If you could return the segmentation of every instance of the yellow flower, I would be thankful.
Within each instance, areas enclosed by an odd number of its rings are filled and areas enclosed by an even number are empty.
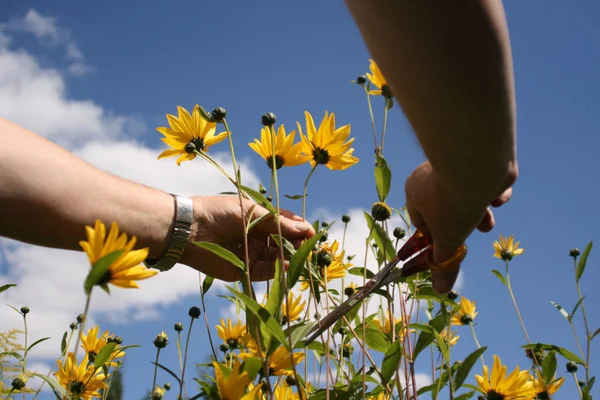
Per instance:
[[[242,395],[251,381],[246,371],[240,373],[240,363],[238,359],[233,359],[231,372],[226,378],[220,366],[215,362],[213,362],[219,395],[221,400],[255,400],[258,392],[262,388],[262,383],[256,386],[245,395]]]
[[[273,352],[269,358],[269,376],[293,376],[292,363],[292,357],[286,347],[282,345]],[[240,352],[239,357],[243,360],[252,357],[264,358],[264,353],[261,352],[257,344],[249,334],[245,334],[242,340],[249,352]],[[304,358],[304,353],[300,352],[293,353],[294,365],[298,365]]]
[[[391,322],[386,313],[384,324],[382,325],[381,321],[377,317],[372,320],[377,327],[380,331],[386,334],[391,334],[392,328]],[[403,341],[406,333],[407,328],[398,327],[400,328],[396,328],[396,337],[401,341]],[[394,316],[394,327],[401,321]],[[414,330],[410,330],[409,333],[415,332]]]
[[[162,399],[164,396],[165,391],[161,386],[157,386],[154,391],[153,394],[152,399]]]
[[[352,264],[347,264],[343,262],[345,251],[338,253],[339,245],[337,240],[330,245],[329,243],[324,243],[316,254],[317,264],[319,268],[319,273],[322,280],[329,282],[335,279],[344,277],[348,268],[352,266]],[[304,291],[310,287],[310,278],[302,277],[301,280],[301,290]]]
[[[216,127],[216,123],[207,121],[202,118],[199,112],[199,106],[197,105],[193,108],[192,116],[184,107],[178,106],[178,118],[170,114],[166,116],[169,123],[170,127],[158,127],[157,130],[166,137],[160,139],[172,148],[166,150],[159,155],[157,159],[180,155],[176,162],[178,166],[184,161],[193,160],[196,156],[193,150],[207,152],[210,147],[224,140],[227,136],[226,131],[215,135]],[[191,143],[195,146],[186,146]]]
[[[88,356],[86,355],[80,365],[77,364],[74,353],[69,352],[64,366],[61,359],[58,360],[58,370],[55,374],[60,385],[64,387],[69,394],[75,399],[88,400],[101,397],[98,391],[109,386],[104,382],[106,378],[103,374],[99,374],[100,369],[96,370],[92,365],[88,365]]]
[[[355,139],[346,140],[350,133],[350,125],[346,125],[336,129],[335,126],[335,117],[334,113],[325,112],[325,115],[317,131],[312,117],[310,113],[305,110],[307,136],[304,135],[300,123],[298,122],[298,129],[302,139],[303,147],[302,152],[311,157],[310,162],[313,168],[320,164],[324,165],[331,170],[344,170],[359,162],[359,159],[353,156],[354,149],[350,147]]]
[[[506,378],[507,367],[501,364],[500,358],[494,354],[494,363],[490,378],[488,366],[483,366],[483,376],[475,375],[479,388],[487,395],[487,399],[517,400],[518,399],[533,399],[536,395],[531,376],[527,370],[521,371],[519,366]]]
[[[246,330],[246,325],[241,323],[242,322],[238,320],[235,325],[231,323],[233,322],[228,318],[226,323],[223,319],[220,319],[221,324],[216,326],[217,332],[218,330],[218,335],[223,341],[227,343],[229,347],[233,349],[237,348],[238,343],[245,334]]]
[[[273,140],[271,128],[265,126],[261,130],[261,140],[254,139],[254,143],[249,143],[249,146],[265,160],[268,166],[272,169],[272,145],[271,141],[274,140],[276,170],[284,166],[296,166],[304,163],[308,161],[309,157],[305,155],[301,154],[303,146],[301,141],[293,145],[296,131],[291,132],[286,136],[284,125],[281,125]]]
[[[449,335],[448,333],[448,329],[447,327],[440,332],[440,336],[446,341],[446,343],[453,347],[457,342],[459,338],[459,336],[456,331],[450,331]]]
[[[546,385],[540,372],[537,369],[536,372],[537,378],[533,380],[534,389],[538,398],[542,399],[549,398],[555,394],[560,388],[564,382],[564,377],[557,379],[554,377],[550,384]]]
[[[303,310],[306,303],[305,301],[302,301],[302,296],[300,295],[296,297],[293,296],[293,292],[290,290],[288,294],[287,302],[284,298],[282,308],[283,316],[286,321],[292,322],[298,319]],[[289,302],[290,308],[290,312],[288,312],[287,303]]]
[[[495,241],[493,245],[495,250],[494,257],[502,259],[506,261],[510,261],[514,257],[522,254],[524,250],[523,248],[519,248],[520,242],[514,243],[513,235],[511,235],[507,238],[504,238],[501,234],[499,241]]]
[[[274,391],[274,396],[275,400],[300,400],[300,397],[298,393],[294,393],[291,387],[287,383],[287,379],[280,379],[277,384]]]
[[[457,313],[452,316],[451,323],[453,325],[467,325],[471,324],[477,315],[475,301],[471,301],[465,298],[466,297],[461,297],[460,308]]]
[[[91,362],[93,362],[95,358],[99,353],[108,343],[108,339],[115,336],[109,334],[108,330],[104,332],[101,337],[97,338],[99,329],[98,324],[93,328],[89,329],[87,335],[81,334],[81,339],[82,347],[86,352]],[[123,357],[126,353],[118,347],[121,347],[117,344],[111,354],[107,363],[110,366],[115,366],[118,364],[112,361],[115,359]]]
[[[87,241],[80,241],[79,243],[87,255],[92,266],[104,256],[115,251],[124,251],[110,266],[108,270],[98,283],[98,285],[102,286],[110,283],[118,287],[125,288],[139,288],[139,286],[135,281],[150,278],[159,272],[148,268],[140,264],[148,257],[148,248],[133,250],[137,240],[133,235],[128,242],[126,233],[119,234],[119,229],[117,223],[113,222],[110,232],[106,236],[106,227],[100,220],[96,220],[94,228],[86,225]]]
[[[385,391],[381,390],[383,391],[379,392],[377,396],[370,396],[369,395],[368,400],[389,400],[390,398],[390,396],[385,394]]]
[[[384,77],[376,63],[371,58],[370,62],[370,66],[371,74],[368,73],[366,74],[372,84],[378,88],[378,90],[370,90],[368,94],[377,95],[381,95],[384,87],[388,86],[387,80]]]

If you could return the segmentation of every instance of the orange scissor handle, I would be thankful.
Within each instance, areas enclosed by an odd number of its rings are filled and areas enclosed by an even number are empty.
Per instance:
[[[459,267],[466,256],[468,247],[464,244],[459,247],[451,258],[441,263],[435,264],[432,259],[434,246],[430,237],[422,234],[418,230],[406,243],[400,250],[397,257],[402,261],[406,260],[416,253],[421,253],[404,263],[402,270],[402,276],[408,276],[428,270],[437,271],[447,269],[453,269]]]

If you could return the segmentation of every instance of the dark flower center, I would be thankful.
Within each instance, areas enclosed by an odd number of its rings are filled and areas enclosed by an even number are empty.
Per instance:
[[[322,250],[317,253],[316,257],[317,261],[317,265],[320,267],[327,267],[331,264],[333,260],[333,256],[331,252],[324,250]]]
[[[539,400],[549,400],[550,398],[550,397],[547,391],[543,391],[543,392],[538,393],[536,399]]]
[[[197,151],[203,151],[205,146],[202,138],[195,138],[187,144],[184,148],[187,153],[192,153],[196,150]]]
[[[495,392],[497,391],[491,390],[487,393],[487,400],[504,400],[505,396],[502,394]]]
[[[460,322],[464,325],[468,325],[472,323],[473,322],[473,318],[468,314],[466,314],[462,316]]]
[[[85,390],[85,386],[83,382],[79,381],[72,381],[69,385],[69,392],[74,395],[82,395]]]
[[[278,155],[275,155],[275,165],[277,170],[283,167],[284,165],[284,161],[282,157]],[[268,158],[266,161],[266,162],[270,169],[273,169],[272,163],[273,165],[273,159],[272,157],[268,157]]]
[[[313,150],[312,155],[312,157],[314,161],[318,164],[326,164],[330,161],[330,156],[327,150],[317,147]]]
[[[227,345],[228,345],[230,349],[237,349],[239,344],[237,339],[231,338],[230,337],[227,341]]]
[[[95,359],[95,358],[97,355],[95,351],[91,351],[89,352],[88,353],[88,359],[89,363],[94,363]]]
[[[503,249],[501,252],[501,258],[505,261],[511,261],[513,257],[513,256],[512,252],[506,249]]]
[[[97,283],[98,286],[106,285],[110,281],[112,277],[111,272],[110,270],[107,270],[99,280]]]

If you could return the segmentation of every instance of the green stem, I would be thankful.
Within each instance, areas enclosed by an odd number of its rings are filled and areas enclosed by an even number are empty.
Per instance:
[[[572,373],[572,374],[575,381],[575,385],[577,388],[581,399],[583,400],[583,393],[580,386],[579,387],[579,382],[575,372]]]
[[[151,391],[153,391],[150,393],[154,393],[156,385],[157,372],[158,366],[159,356],[161,348],[157,347],[157,351],[155,361],[154,371],[153,378],[153,382]],[[181,388],[181,383],[180,386]]]
[[[371,101],[369,92],[365,85],[363,85],[367,98],[368,106],[371,120],[373,129],[374,141],[375,151],[377,152],[378,147],[377,142],[377,133],[374,116]]]
[[[568,321],[570,325],[577,344],[582,360],[585,356],[582,349],[581,343],[576,332],[576,329],[571,319],[568,320]]]
[[[586,361],[585,365],[586,379],[586,386],[589,386],[589,379],[590,381],[589,373],[590,353],[591,341],[591,337],[592,333],[590,331],[587,319],[587,315],[579,282],[576,278],[576,282],[577,292],[579,297],[579,301],[581,301],[581,306],[584,324],[586,332]],[[577,267],[576,258],[574,258],[575,269]]]
[[[303,191],[302,212],[302,217],[305,221],[306,219],[306,203],[307,189],[309,181],[311,177],[316,169],[318,165],[319,164],[315,164],[312,168],[305,181]]]
[[[186,368],[189,342],[191,334],[194,319],[192,316],[186,340],[184,355],[183,367],[181,375],[181,383],[180,387],[179,398],[181,398],[182,394],[182,392],[185,392],[185,398],[187,398],[187,391],[185,387],[184,377],[185,375]]]
[[[385,102],[384,100],[384,112],[383,125],[381,137],[381,142],[380,155],[383,156],[384,143],[386,131],[387,123],[388,111],[387,102],[387,98]]]
[[[227,171],[226,171],[215,161],[207,154],[204,152],[194,150],[194,153],[204,159],[212,165],[224,175],[233,185],[237,187],[237,183],[236,182]]]
[[[83,315],[83,320],[80,325],[79,332],[77,336],[76,344],[74,350],[74,357],[76,361],[77,359],[77,354],[79,346],[81,340],[81,336],[84,330],[85,323],[87,322],[87,316],[89,309],[91,297],[91,291],[90,293],[87,297]]]
[[[212,337],[207,314],[206,310],[205,301],[204,296],[205,298],[205,294],[203,290],[203,286],[202,281],[200,282],[201,300],[205,323],[208,335],[208,337],[211,348],[212,353],[214,357],[214,362],[218,361],[217,355],[215,349]],[[201,280],[201,274],[199,274],[200,278]]]
[[[477,338],[474,327],[473,323],[469,323],[474,340],[479,350],[480,348],[481,350],[481,346]],[[485,366],[483,355],[481,355],[480,358],[483,367],[484,366]],[[451,334],[449,329],[447,327],[447,334],[449,338]],[[448,343],[448,344],[450,348],[449,341]]]

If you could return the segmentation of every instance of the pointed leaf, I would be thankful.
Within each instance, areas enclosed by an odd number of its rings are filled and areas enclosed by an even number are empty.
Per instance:
[[[16,358],[20,363],[23,360],[21,355],[15,352],[4,352],[0,353],[0,359],[3,357],[10,356]]]
[[[586,247],[583,253],[582,253],[576,268],[576,280],[578,283],[580,279],[584,272],[589,254],[593,246],[593,242],[591,240]]]
[[[369,279],[373,278],[375,275],[375,273],[369,270],[362,267],[354,267],[350,269],[349,268],[348,273],[353,275],[363,277],[366,270],[366,278]]]
[[[304,196],[302,195],[291,195],[293,196],[285,194],[284,195],[285,197],[292,200],[296,200],[304,198]]]
[[[383,157],[376,153],[376,162],[374,174],[375,178],[376,187],[379,198],[381,202],[385,201],[389,193],[391,184],[391,170],[388,165],[384,157]]]
[[[390,346],[390,341],[381,331],[374,329],[366,328],[366,342],[373,350],[381,352],[386,353]]]
[[[45,381],[50,385],[53,390],[54,391],[62,396],[62,398],[69,398],[69,395],[65,389],[66,388],[63,388],[61,384],[53,378],[50,377],[39,373],[31,373],[31,375],[35,376]]]
[[[555,352],[551,351],[544,357],[541,367],[542,369],[542,376],[544,381],[546,385],[549,385],[552,381],[556,373],[557,363]]]
[[[117,345],[117,343],[113,342],[106,344],[95,357],[94,360],[94,366],[95,368],[99,368],[103,366],[109,359],[112,353]]]
[[[248,373],[249,381],[252,382],[256,377],[261,369],[263,365],[261,359],[258,357],[251,357],[244,360],[244,361],[240,367],[240,371],[244,371]]]
[[[49,339],[50,339],[50,337],[46,337],[41,339],[40,339],[36,341],[29,346],[26,351],[28,352],[35,346],[40,343]]]
[[[560,313],[564,316],[567,321],[570,321],[571,318],[566,310],[561,306],[557,303],[553,301],[551,301],[551,304],[556,308],[557,308]]]
[[[271,237],[275,242],[278,246],[283,247],[284,252],[284,255],[286,259],[292,256],[295,252],[296,251],[294,246],[289,240],[284,237],[282,238],[283,240],[283,246],[282,245],[277,234],[272,234]]]
[[[212,285],[214,281],[214,278],[206,274],[202,284],[202,289],[203,295],[207,295],[206,294]]]
[[[413,353],[413,357],[416,361],[418,354],[430,345],[436,337],[432,333],[424,331],[422,331],[417,340]],[[429,325],[433,328],[439,332],[442,331],[445,325],[445,319],[444,315],[438,315],[438,316],[429,321]]]
[[[209,251],[227,261],[243,271],[247,270],[246,269],[244,262],[238,258],[235,254],[217,244],[206,242],[198,241],[196,242],[192,242],[196,245]]]
[[[238,299],[244,303],[249,311],[258,318],[270,333],[279,343],[284,345],[289,350],[288,342],[278,321],[264,308],[243,293],[239,292],[232,288],[228,287],[228,288]]]
[[[391,345],[385,354],[382,364],[381,368],[382,382],[385,385],[390,381],[397,369],[400,363],[402,353],[400,341],[394,341]]]
[[[372,231],[371,235],[377,244],[380,249],[385,249],[386,259],[387,261],[391,261],[395,256],[396,252],[392,243],[388,235],[384,231],[380,224],[376,223],[372,216],[366,212],[363,211],[370,231]]]
[[[462,385],[469,375],[470,372],[479,357],[486,351],[487,347],[485,346],[476,350],[466,357],[456,372],[454,380],[454,384],[455,390],[458,390]]]
[[[454,400],[468,400],[472,398],[475,394],[477,392],[473,391],[470,391],[472,392],[467,392],[462,394],[457,397],[454,398]]]
[[[508,286],[508,284],[505,278],[501,272],[497,270],[493,269],[492,272],[500,281],[503,285]]]
[[[14,287],[18,285],[14,284],[6,284],[1,286],[0,287],[0,293],[1,293],[7,290],[11,287]]]
[[[288,288],[293,288],[296,284],[301,276],[302,270],[308,257],[310,253],[313,249],[319,239],[322,237],[323,233],[318,233],[311,238],[307,240],[298,248],[290,259],[287,271],[287,284]]]
[[[113,263],[115,261],[123,254],[123,250],[118,250],[107,254],[95,263],[90,270],[86,278],[84,285],[84,289],[85,293],[89,296],[92,290],[94,285],[98,284]]]
[[[61,343],[61,354],[64,355],[67,347],[67,335],[68,335],[67,331],[65,331],[62,338]]]
[[[576,312],[583,301],[585,299],[586,295],[583,295],[578,301],[574,307],[572,312],[570,316],[571,320],[574,317]]]
[[[585,366],[585,363],[577,356],[571,352],[561,347],[549,344],[539,343],[529,344],[520,347],[523,348],[529,348],[533,349],[537,351],[541,350],[550,351],[554,351],[560,354],[565,358],[578,364]]]
[[[316,324],[316,322],[310,322],[309,322],[292,326],[292,330],[291,337],[292,347],[296,347],[297,343],[306,336],[307,332],[309,332]]]
[[[266,197],[259,192],[245,186],[241,186],[241,189],[245,192],[254,200],[263,207],[267,209],[271,214],[276,215],[277,213],[273,205],[266,198]]]
[[[593,334],[590,339],[591,340],[593,340],[595,336],[599,334],[600,332],[600,328],[598,328]]]
[[[172,371],[168,368],[164,366],[159,363],[151,362],[154,365],[163,370],[173,377],[177,381],[179,385],[181,385],[181,381],[179,377]]]
[[[269,293],[265,307],[269,314],[273,316],[278,323],[281,323],[282,317],[282,307],[285,293],[284,286],[283,288],[285,276],[280,258],[277,258],[275,264],[275,275],[271,283]]]
[[[247,227],[247,232],[251,232],[253,228],[263,222],[265,219],[270,218],[271,218],[271,214],[268,214],[268,213],[261,216],[250,221]]]

